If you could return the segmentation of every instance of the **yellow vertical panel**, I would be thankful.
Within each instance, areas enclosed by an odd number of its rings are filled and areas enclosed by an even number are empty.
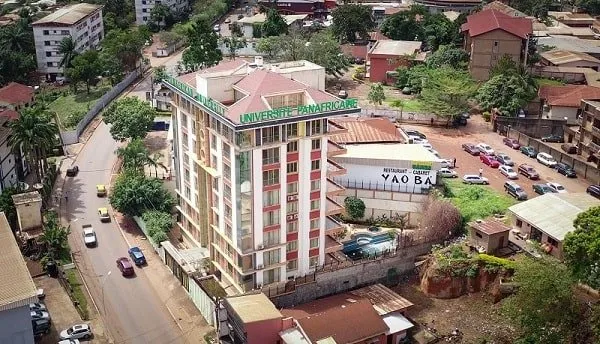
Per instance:
[[[306,128],[304,120],[303,122],[298,122],[298,136],[302,137],[305,136],[305,130]]]

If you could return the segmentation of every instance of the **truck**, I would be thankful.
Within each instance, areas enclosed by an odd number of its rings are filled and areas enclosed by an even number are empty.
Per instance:
[[[82,224],[83,234],[83,238],[84,242],[87,247],[96,246],[97,244],[97,240],[95,232],[91,224],[84,224],[83,226]]]

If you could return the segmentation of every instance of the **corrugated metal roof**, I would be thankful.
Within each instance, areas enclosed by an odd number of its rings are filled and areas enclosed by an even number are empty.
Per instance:
[[[349,294],[367,298],[371,303],[377,312],[381,315],[385,315],[389,313],[407,310],[409,308],[414,304],[381,284],[375,284],[355,290],[349,292]]]
[[[245,324],[259,321],[275,319],[283,317],[266,295],[259,293],[257,294],[250,294],[226,298],[226,301]]]
[[[597,199],[585,193],[569,193],[557,194],[553,193],[543,195],[509,207],[509,211],[517,217],[557,240],[562,241],[567,233],[574,230],[573,222],[578,214],[594,206],[600,206],[600,200]]]
[[[0,289],[0,310],[5,310],[23,306],[35,301],[37,298],[37,289],[33,281],[5,215],[4,212],[0,212]]]
[[[102,5],[98,5],[85,3],[80,3],[61,8],[49,15],[40,19],[32,24],[33,26],[40,25],[57,24],[70,25],[74,24],[78,22],[95,11],[103,7]]]

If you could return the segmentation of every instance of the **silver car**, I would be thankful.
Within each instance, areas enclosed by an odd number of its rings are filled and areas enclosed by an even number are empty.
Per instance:
[[[463,178],[463,183],[468,184],[481,184],[485,185],[489,184],[489,182],[487,178],[479,176],[480,175],[464,175]]]

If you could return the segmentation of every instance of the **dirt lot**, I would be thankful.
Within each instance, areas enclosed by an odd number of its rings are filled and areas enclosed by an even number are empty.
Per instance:
[[[461,145],[466,142],[476,144],[484,142],[490,145],[495,151],[508,154],[517,165],[526,163],[534,167],[540,175],[540,180],[533,181],[521,176],[516,182],[521,185],[531,198],[538,195],[533,192],[532,185],[537,183],[556,182],[560,183],[570,192],[584,192],[590,183],[580,178],[568,178],[547,167],[540,164],[534,159],[526,157],[518,151],[506,146],[502,142],[503,137],[491,131],[489,123],[484,122],[480,116],[472,116],[467,126],[459,129],[436,128],[421,126],[407,125],[403,127],[416,129],[427,135],[427,139],[443,158],[451,159],[456,157],[457,161],[456,170],[461,178],[465,174],[478,174],[479,169],[484,168],[483,176],[489,179],[492,188],[504,192],[503,185],[507,179],[498,171],[481,163],[478,157],[470,155],[462,150]]]
[[[482,343],[495,344],[514,343],[514,330],[500,314],[500,303],[493,304],[490,297],[484,293],[479,293],[446,300],[429,298],[419,290],[419,282],[417,277],[392,289],[415,305],[408,312],[408,316],[421,327],[427,327],[435,329],[438,335],[449,335],[457,328],[463,335],[461,343],[468,344],[478,344]]]

